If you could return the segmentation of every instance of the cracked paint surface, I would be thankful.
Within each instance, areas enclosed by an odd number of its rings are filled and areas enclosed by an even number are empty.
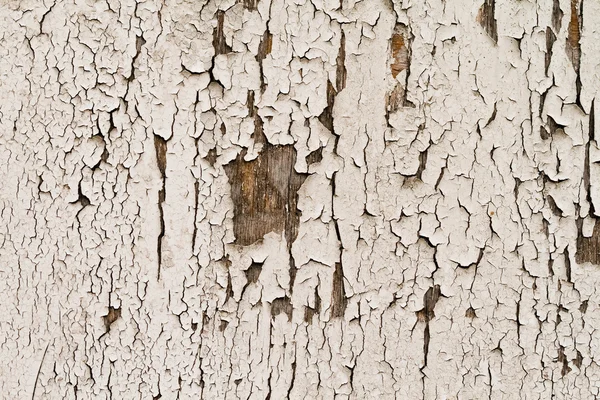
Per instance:
[[[600,397],[600,292],[600,149],[597,142],[595,100],[600,89],[600,4],[590,0],[481,0],[477,2],[432,0],[77,0],[61,1],[1,0],[0,5],[0,182],[0,290],[3,300],[0,327],[0,397],[10,399],[481,399],[592,399]]]

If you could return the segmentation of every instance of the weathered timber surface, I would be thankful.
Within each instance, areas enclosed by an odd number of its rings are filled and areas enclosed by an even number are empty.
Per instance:
[[[600,397],[600,152],[595,131],[600,78],[600,2],[589,0],[97,0],[52,1],[0,0],[0,333],[0,399],[595,399]]]

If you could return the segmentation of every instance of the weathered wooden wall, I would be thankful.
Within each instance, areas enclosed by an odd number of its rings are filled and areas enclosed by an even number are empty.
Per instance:
[[[600,158],[594,113],[600,86],[600,3],[595,0],[115,0],[0,0],[0,398],[9,399],[594,399],[600,397],[600,276]]]

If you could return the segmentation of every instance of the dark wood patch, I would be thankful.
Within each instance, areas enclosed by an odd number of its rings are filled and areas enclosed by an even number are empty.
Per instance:
[[[252,262],[251,266],[245,271],[246,278],[248,283],[255,283],[257,282],[262,271],[263,263],[260,263]]]
[[[121,317],[121,308],[115,308],[111,306],[109,306],[108,313],[107,315],[103,316],[103,321],[105,326],[106,332],[109,332],[112,324]]]
[[[306,156],[306,162],[309,166],[313,164],[321,162],[323,158],[322,153],[323,149],[321,146],[320,148],[312,152]]]
[[[231,186],[231,193],[234,206],[234,225],[235,243],[241,245],[250,245],[261,239],[269,232],[284,232],[289,246],[296,239],[299,220],[299,212],[297,208],[297,192],[308,175],[295,172],[296,151],[292,145],[271,145],[264,136],[262,128],[262,122],[254,105],[254,93],[250,92],[248,100],[248,106],[255,121],[254,139],[256,143],[262,143],[263,147],[258,157],[251,161],[244,161],[245,150],[232,162],[224,167]]]
[[[427,322],[434,318],[435,316],[434,310],[435,306],[438,301],[441,294],[440,287],[438,284],[433,287],[429,288],[425,294],[424,299],[424,308],[416,312],[419,322]]]
[[[414,104],[407,100],[407,93],[408,81],[410,73],[411,51],[411,46],[413,37],[409,29],[406,25],[400,23],[395,26],[390,45],[391,51],[391,72],[394,79],[402,72],[406,70],[406,76],[404,82],[398,82],[392,91],[387,94],[386,101],[386,118],[389,118],[389,114],[395,112],[401,107],[414,107]]]
[[[272,49],[272,40],[273,36],[268,30],[264,32],[264,33],[258,49],[257,59],[261,61],[265,59],[267,55],[271,53]]]
[[[274,299],[271,305],[271,314],[273,318],[283,312],[288,316],[288,321],[292,320],[293,307],[290,300],[288,296],[280,298]]]
[[[395,79],[399,73],[408,68],[409,64],[408,32],[405,25],[401,24],[398,24],[392,36],[391,40],[392,62],[391,67],[392,75]]]
[[[581,226],[583,222],[582,220],[578,220],[579,230],[579,234],[577,238],[576,245],[577,248],[575,256],[576,262],[580,264],[587,262],[597,265],[600,265],[600,224],[596,218],[592,235],[590,238],[583,237],[581,233]]]
[[[497,28],[497,22],[495,18],[495,0],[485,0],[478,13],[477,20],[486,32],[496,44],[498,39]]]
[[[141,52],[142,47],[146,44],[146,40],[141,36],[136,36],[136,53],[132,59],[131,64],[131,72],[129,77],[127,78],[128,82],[132,82],[135,78],[135,62],[139,56]]]
[[[476,318],[477,316],[475,310],[471,307],[470,307],[466,310],[465,315],[466,317],[472,319]]]
[[[165,139],[158,135],[154,135],[154,143],[156,154],[158,167],[161,175],[163,177],[165,176],[167,161],[166,155],[167,149],[167,145]]]
[[[214,166],[216,162],[217,158],[217,152],[216,148],[212,148],[214,149],[209,150],[205,158],[209,163],[212,166]]]

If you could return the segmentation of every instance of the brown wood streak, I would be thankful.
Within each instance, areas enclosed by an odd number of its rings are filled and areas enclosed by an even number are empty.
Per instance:
[[[338,93],[345,88],[346,84],[347,74],[347,70],[345,66],[345,62],[346,54],[345,48],[346,40],[344,31],[342,29],[341,33],[340,46],[336,60],[336,89]]]
[[[315,307],[310,307],[306,306],[305,308],[304,321],[308,323],[308,324],[312,324],[312,319],[314,315],[319,315],[321,311],[321,299],[318,291],[318,287],[316,287],[314,297],[315,295],[314,306]]]
[[[584,237],[579,231],[576,244],[576,260],[578,264],[589,262],[596,265],[600,265],[600,223],[596,220],[591,237]]]
[[[261,86],[261,91],[264,92],[266,88],[266,85],[264,77],[264,73],[263,62],[267,55],[271,53],[272,49],[272,41],[273,37],[267,28],[262,37],[259,45],[257,54],[255,58],[259,65]]]
[[[213,35],[213,46],[215,50],[215,55],[226,54],[232,51],[232,49],[227,43],[225,38],[223,29],[225,13],[223,10],[218,10],[216,14],[217,24],[214,30]]]
[[[550,27],[546,27],[546,43],[545,66],[545,72],[547,76],[550,65],[552,57],[552,52],[553,46],[556,40],[556,36]]]
[[[562,23],[563,12],[560,8],[560,1],[558,0],[553,0],[552,19],[552,26],[556,34],[560,31]]]
[[[395,79],[399,73],[407,68],[408,64],[408,50],[405,44],[405,39],[402,33],[396,32],[392,35],[391,44],[393,62],[391,66],[392,75]]]
[[[386,109],[388,114],[396,111],[401,107],[415,107],[407,98],[407,93],[408,81],[410,73],[410,68],[411,56],[410,49],[412,41],[412,35],[408,27],[402,23],[398,23],[395,27],[390,42],[392,62],[390,66],[393,78],[396,78],[402,71],[406,71],[406,75],[403,82],[397,82],[394,88],[386,95]]]
[[[157,278],[160,279],[160,276],[162,264],[162,242],[165,232],[165,227],[163,203],[164,203],[166,196],[166,175],[167,155],[166,157],[167,149],[167,143],[165,139],[155,134],[154,137],[154,143],[158,167],[161,175],[162,184],[158,194],[158,207],[160,223],[160,231],[157,240],[157,253],[158,261]]]
[[[576,72],[579,72],[580,60],[580,19],[578,10],[579,0],[571,0],[571,14],[569,22],[568,31],[567,44],[566,48],[567,54]]]
[[[494,42],[497,43],[498,39],[497,27],[497,23],[495,17],[495,0],[485,0],[478,13],[477,20]]]
[[[244,7],[250,11],[257,10],[258,4],[260,0],[243,0]]]
[[[343,271],[341,263],[336,263],[334,272],[333,276],[332,299],[331,301],[332,305],[332,314],[331,312],[332,318],[343,317],[346,309],[348,300],[347,299],[345,291],[344,278]]]
[[[430,340],[430,329],[429,324],[431,320],[435,317],[434,309],[438,301],[442,294],[439,285],[434,285],[436,286],[430,287],[424,296],[424,308],[416,313],[418,322],[425,322],[424,337],[424,347],[423,351],[424,355],[424,365],[427,366],[429,348]]]
[[[583,219],[579,218],[577,221],[578,234],[576,244],[576,251],[575,258],[576,262],[580,264],[585,262],[589,262],[600,266],[600,225],[597,218],[594,218],[594,228],[591,237],[584,237],[582,231]],[[586,197],[590,207],[590,213],[593,217],[596,213],[593,200],[591,195],[590,172],[590,143],[595,140],[595,100],[593,100],[591,105],[589,119],[589,134],[584,161],[583,184],[587,193]]]

